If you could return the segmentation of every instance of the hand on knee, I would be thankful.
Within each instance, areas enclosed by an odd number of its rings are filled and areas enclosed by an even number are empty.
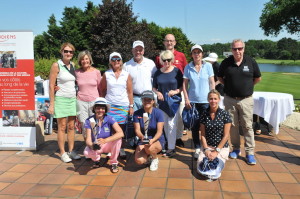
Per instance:
[[[144,158],[136,158],[135,161],[138,165],[144,164],[146,162]]]

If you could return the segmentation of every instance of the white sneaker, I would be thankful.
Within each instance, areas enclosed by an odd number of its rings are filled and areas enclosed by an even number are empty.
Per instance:
[[[62,154],[61,159],[64,163],[68,163],[72,161],[72,160],[66,152]]]
[[[198,159],[198,158],[200,154],[201,149],[200,151],[200,149],[196,149],[194,153],[194,158],[197,159]]]
[[[150,166],[150,171],[156,171],[158,168],[159,161],[158,158],[154,158],[156,159],[152,159]]]
[[[111,155],[110,151],[108,154],[107,152],[107,156],[111,156]]]
[[[68,154],[69,158],[74,159],[76,160],[81,159],[81,155],[80,157],[75,151],[71,151],[73,152],[68,152]]]

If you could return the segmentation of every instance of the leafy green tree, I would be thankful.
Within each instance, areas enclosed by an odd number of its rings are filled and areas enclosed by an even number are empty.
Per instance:
[[[152,51],[155,47],[153,44],[154,39],[145,21],[137,22],[137,18],[132,11],[132,3],[127,4],[125,0],[103,0],[102,5],[99,6],[99,11],[91,21],[90,24],[91,30],[90,44],[96,64],[101,65],[107,65],[108,63],[109,54],[115,51],[121,53],[122,57],[124,61],[131,59],[132,55],[131,51],[132,47],[132,43],[136,40],[142,40],[145,44],[145,48],[148,55],[152,56],[153,52]]]
[[[261,15],[260,20],[260,27],[264,30],[264,34],[268,36],[271,35],[277,35],[282,31],[280,30],[286,29],[288,33],[295,34],[299,34],[300,32],[300,1],[298,0],[271,0],[267,3],[266,3]]]

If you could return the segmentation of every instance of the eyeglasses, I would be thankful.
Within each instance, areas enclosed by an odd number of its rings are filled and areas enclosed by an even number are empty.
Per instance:
[[[111,60],[112,62],[121,61],[121,58],[117,57],[115,57],[111,58]]]
[[[245,48],[244,47],[240,47],[238,48],[232,48],[233,51],[238,51],[236,50],[241,51]]]
[[[167,62],[165,61],[171,62],[173,60],[171,59],[162,59],[163,62]]]
[[[68,53],[73,54],[75,52],[73,51],[66,50],[62,51],[66,54]]]

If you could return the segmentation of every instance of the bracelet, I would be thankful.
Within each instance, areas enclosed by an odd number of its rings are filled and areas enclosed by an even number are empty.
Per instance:
[[[133,108],[134,106],[134,104],[130,104],[129,107],[129,108]]]

